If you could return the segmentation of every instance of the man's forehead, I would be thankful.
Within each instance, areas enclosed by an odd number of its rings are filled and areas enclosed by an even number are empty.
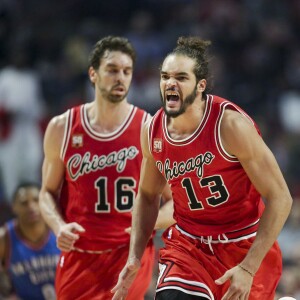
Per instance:
[[[39,193],[39,192],[38,188],[34,187],[22,187],[24,188],[20,188],[18,192],[17,196],[20,200],[25,199],[29,192],[30,193],[34,195],[38,195]]]
[[[102,64],[105,65],[124,65],[130,67],[132,67],[133,64],[132,59],[129,55],[123,52],[119,51],[112,51],[106,50],[102,58]]]
[[[193,59],[183,55],[170,54],[172,55],[167,56],[164,61],[161,70],[162,72],[187,73],[192,73],[195,65],[195,61]]]

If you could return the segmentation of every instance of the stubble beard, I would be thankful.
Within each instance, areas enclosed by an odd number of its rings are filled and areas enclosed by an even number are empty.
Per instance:
[[[114,103],[119,103],[123,101],[127,95],[127,92],[126,94],[122,96],[118,96],[109,94],[108,95],[106,98],[109,102]]]

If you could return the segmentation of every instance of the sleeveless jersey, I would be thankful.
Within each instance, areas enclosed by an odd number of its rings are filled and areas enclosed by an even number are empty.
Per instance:
[[[237,111],[249,119],[260,133],[256,125],[250,117],[238,106],[224,99],[208,94],[204,115],[198,127],[192,135],[182,140],[175,140],[170,137],[167,128],[167,117],[162,109],[158,111],[151,121],[149,129],[149,147],[159,170],[164,176],[171,187],[174,203],[174,217],[179,227],[195,236],[204,235],[216,235],[240,229],[257,222],[263,212],[264,206],[261,197],[250,181],[238,159],[234,156],[228,154],[223,147],[220,138],[220,125],[225,109],[231,109]]]
[[[87,105],[81,105],[69,110],[66,124],[65,135],[61,156],[64,162],[66,170],[60,200],[63,214],[66,222],[76,222],[85,228],[85,232],[80,234],[80,239],[76,242],[75,247],[87,251],[103,251],[123,246],[129,243],[130,235],[123,230],[131,225],[131,214],[133,203],[137,193],[142,157],[140,142],[141,129],[143,124],[150,115],[144,111],[132,105],[129,113],[122,125],[114,132],[107,134],[101,134],[97,132],[90,126],[87,114]]]
[[[15,222],[10,220],[6,225],[9,243],[9,251],[8,260],[6,261],[7,269],[11,279],[15,292],[20,299],[25,300],[56,300],[54,285],[56,267],[59,257],[60,252],[56,246],[56,239],[54,234],[50,231],[46,240],[38,247],[33,247],[19,237],[15,229]]]

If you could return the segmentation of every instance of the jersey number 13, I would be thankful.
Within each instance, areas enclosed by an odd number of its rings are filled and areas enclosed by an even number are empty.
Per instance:
[[[211,206],[217,206],[222,204],[228,200],[229,195],[222,178],[220,175],[213,176],[202,178],[199,182],[201,188],[207,187],[212,195],[206,198],[207,204]],[[193,185],[191,179],[188,177],[183,179],[181,183],[183,188],[185,189],[189,200],[189,206],[191,210],[195,210],[204,209],[203,205],[201,201],[197,199]]]

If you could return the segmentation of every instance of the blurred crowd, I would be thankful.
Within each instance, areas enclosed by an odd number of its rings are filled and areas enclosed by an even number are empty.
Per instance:
[[[278,289],[278,296],[287,295],[300,298],[300,127],[300,0],[160,0],[112,0],[108,1],[88,0],[41,1],[35,0],[0,0],[0,204],[0,225],[10,217],[9,205],[13,190],[23,180],[40,181],[42,153],[42,138],[46,125],[51,117],[61,113],[69,107],[93,100],[93,90],[87,78],[87,58],[93,44],[104,35],[122,35],[128,37],[139,53],[128,100],[153,114],[160,106],[159,83],[159,67],[162,60],[180,35],[196,35],[212,41],[213,56],[211,62],[214,83],[213,92],[236,103],[249,113],[259,125],[265,140],[275,155],[285,176],[294,199],[292,213],[279,239],[284,257],[284,273]]]

